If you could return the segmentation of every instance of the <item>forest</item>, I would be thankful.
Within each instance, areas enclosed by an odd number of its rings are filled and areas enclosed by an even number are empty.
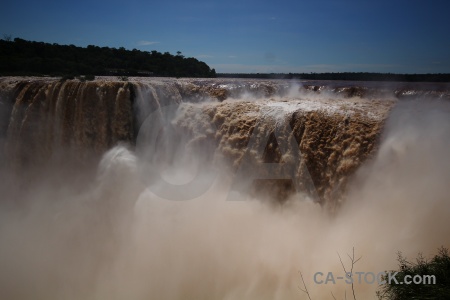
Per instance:
[[[215,70],[210,68],[207,64],[191,57],[184,57],[179,50],[175,56],[168,52],[162,53],[155,51],[148,52],[135,49],[127,51],[124,47],[119,48],[101,47],[90,45],[86,47],[80,47],[73,45],[62,45],[31,41],[18,38],[13,39],[5,38],[0,41],[0,76],[23,76],[27,75],[40,76],[63,76],[96,75],[143,76],[197,77],[216,77]]]
[[[32,41],[16,38],[4,37],[0,42],[0,76],[63,76],[70,77],[82,75],[127,76],[160,76],[164,77],[231,78],[287,79],[322,80],[367,81],[433,82],[450,82],[450,74],[407,74],[360,72],[299,73],[216,73],[215,69],[211,69],[207,64],[192,57],[186,57],[179,51],[174,55],[168,52],[129,50],[122,47],[118,48],[102,47],[91,45],[80,47],[73,45],[63,45]]]
[[[355,81],[386,81],[409,82],[450,82],[450,74],[447,73],[443,74],[405,74],[362,72],[331,72],[329,73],[269,73],[246,73],[248,74],[240,73],[221,73],[217,74],[217,77],[226,78],[248,78],[271,79],[293,79],[316,80],[332,80]]]

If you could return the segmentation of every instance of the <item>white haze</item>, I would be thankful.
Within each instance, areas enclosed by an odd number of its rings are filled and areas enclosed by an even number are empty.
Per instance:
[[[450,198],[448,190],[450,179],[450,107],[450,103],[421,99],[416,101],[399,102],[390,115],[377,154],[358,171],[353,180],[345,204],[335,216],[331,216],[319,206],[296,194],[284,205],[269,205],[257,199],[242,201],[226,201],[232,178],[223,173],[214,179],[214,186],[195,200],[173,201],[157,197],[145,185],[139,171],[140,159],[126,146],[118,146],[106,153],[99,165],[95,179],[76,188],[72,188],[74,180],[85,174],[64,174],[60,177],[52,175],[53,169],[42,170],[38,181],[20,186],[3,187],[2,199],[21,199],[20,208],[5,203],[0,211],[0,289],[3,299],[269,299],[307,299],[307,295],[298,289],[303,286],[299,272],[303,275],[312,299],[332,299],[331,291],[340,300],[351,295],[350,285],[342,284],[317,285],[313,281],[314,272],[331,272],[344,276],[337,252],[350,267],[347,255],[354,247],[357,257],[362,256],[353,271],[378,272],[396,268],[396,252],[400,251],[412,258],[420,251],[427,255],[433,255],[440,245],[450,246]],[[355,284],[357,299],[375,299],[376,285]]]

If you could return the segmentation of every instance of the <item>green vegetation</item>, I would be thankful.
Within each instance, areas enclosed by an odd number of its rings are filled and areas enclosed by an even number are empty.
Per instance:
[[[395,277],[397,282],[393,280],[389,283],[382,285],[380,289],[377,293],[379,299],[395,300],[428,299],[450,299],[450,258],[448,250],[443,247],[439,249],[439,253],[428,262],[420,253],[415,262],[410,262],[405,259],[400,252],[398,255],[399,271],[391,271],[391,274],[398,272]],[[431,275],[435,276],[435,284],[404,284],[406,278],[410,283],[417,274],[421,278],[425,278],[424,275]],[[382,279],[388,281],[388,275]]]
[[[127,51],[124,47],[118,48],[101,47],[90,45],[85,48],[72,45],[63,45],[29,41],[18,38],[13,39],[9,36],[4,36],[4,39],[0,40],[0,76],[15,75],[31,75],[40,76],[44,75],[57,76],[63,76],[67,79],[83,74],[88,75],[103,75],[126,76],[162,76],[185,77],[216,77],[215,70],[210,68],[207,64],[194,58],[185,58],[178,50],[177,55],[173,55],[168,52],[162,53],[155,51],[148,52],[135,49]]]
[[[93,75],[85,75],[84,78],[84,80],[89,81],[95,80],[95,76]]]
[[[82,80],[82,82],[95,80],[95,76],[93,75],[85,75],[83,76],[79,76],[77,77],[81,82]]]
[[[126,76],[118,76],[117,79],[121,81],[128,81],[128,77]]]
[[[316,80],[333,80],[356,81],[387,81],[410,82],[450,82],[450,74],[404,74],[382,73],[356,72],[340,72],[336,73],[290,73],[286,74],[282,73],[273,73],[269,74],[263,73],[223,73],[217,74],[217,77],[226,78],[249,78],[272,79],[293,79]]]
[[[67,80],[71,80],[75,79],[75,76],[71,75],[63,75],[60,80],[62,82],[63,82]]]

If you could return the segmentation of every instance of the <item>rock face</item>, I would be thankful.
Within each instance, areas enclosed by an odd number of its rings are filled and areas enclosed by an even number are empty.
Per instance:
[[[214,144],[214,156],[224,162],[229,170],[236,172],[245,163],[245,174],[257,174],[253,186],[253,193],[263,193],[279,200],[285,199],[294,191],[299,189],[312,195],[318,202],[330,204],[331,199],[340,199],[348,179],[362,163],[369,158],[377,146],[377,140],[390,109],[395,102],[394,97],[371,93],[373,97],[361,98],[360,89],[337,90],[296,86],[287,81],[250,80],[242,81],[171,79],[132,79],[128,82],[116,81],[109,78],[101,78],[91,82],[72,80],[62,82],[56,79],[28,79],[4,78],[0,83],[0,98],[2,121],[0,128],[5,141],[4,156],[9,164],[21,168],[55,158],[72,159],[83,164],[91,155],[98,156],[118,143],[123,142],[133,145],[141,125],[148,115],[166,105],[175,105],[178,109],[170,125],[193,144],[202,145],[202,140]],[[287,176],[270,179],[267,167],[269,163],[278,163],[271,170],[276,175],[285,172],[287,165],[292,172]]]

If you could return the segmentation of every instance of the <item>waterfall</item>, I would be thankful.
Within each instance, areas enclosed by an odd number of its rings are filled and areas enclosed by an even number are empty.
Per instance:
[[[73,160],[81,164],[94,155],[100,155],[120,142],[134,145],[142,125],[148,116],[164,107],[173,105],[177,111],[173,121],[164,125],[174,127],[180,136],[189,136],[193,140],[185,143],[198,143],[199,135],[214,145],[215,157],[220,156],[230,170],[237,171],[243,159],[249,165],[248,159],[253,160],[253,174],[263,174],[261,167],[271,164],[291,164],[292,174],[272,180],[256,180],[253,188],[281,201],[295,192],[308,191],[319,203],[332,203],[334,207],[341,199],[348,179],[365,160],[372,155],[384,122],[394,101],[387,99],[369,99],[341,96],[342,91],[317,94],[290,82],[258,81],[246,83],[230,82],[154,80],[148,81],[117,82],[107,80],[92,82],[44,80],[17,81],[3,97],[5,103],[13,103],[6,134],[6,151],[9,163],[21,166],[44,162],[50,158],[59,157],[64,160]],[[257,142],[262,154],[247,150],[249,141]],[[193,132],[198,123],[203,123],[203,127],[214,126],[207,132]],[[288,143],[287,153],[281,153],[277,143]],[[300,151],[301,158],[291,154],[297,147]],[[348,96],[352,96],[355,92],[351,90]]]
[[[427,256],[450,241],[448,183],[450,179],[449,151],[450,109],[447,91],[434,92],[393,87],[353,86],[332,86],[322,83],[306,84],[291,81],[151,78],[147,79],[129,78],[129,82],[106,78],[87,81],[11,77],[0,79],[0,142],[2,146],[0,173],[0,291],[8,299],[308,299],[298,288],[302,283],[301,272],[313,299],[344,298],[352,289],[342,281],[326,285],[313,282],[314,274],[320,272],[344,276],[338,252],[348,267],[347,254],[354,250],[361,258],[354,270],[375,273],[396,268],[396,251],[413,258],[420,251]],[[374,299],[377,285],[363,284],[355,285],[357,298]]]
[[[14,98],[5,97],[5,103],[13,103],[6,135],[6,151],[9,160],[18,165],[28,165],[44,161],[55,155],[61,155],[60,150],[68,151],[62,155],[66,158],[71,157],[70,153],[81,161],[89,152],[102,154],[120,141],[133,141],[133,125],[132,104],[130,100],[130,85],[126,83],[109,83],[65,81],[37,81],[18,82],[14,88]]]

